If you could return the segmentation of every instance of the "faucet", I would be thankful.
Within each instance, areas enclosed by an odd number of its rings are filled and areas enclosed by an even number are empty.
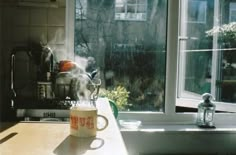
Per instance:
[[[10,66],[11,64],[10,69],[11,69],[10,74],[10,90],[11,88],[10,92],[10,96],[11,100],[10,99],[11,104],[11,108],[14,108],[14,99],[16,98],[16,94],[14,86],[14,80],[15,76],[14,78],[15,63],[15,52],[12,52],[11,55],[11,62]]]
[[[10,68],[10,96],[11,108],[14,108],[15,100],[17,95],[15,89],[15,82],[14,84],[15,78],[15,56],[17,52],[24,52],[28,51],[28,48],[26,47],[16,47],[12,49],[11,53]]]

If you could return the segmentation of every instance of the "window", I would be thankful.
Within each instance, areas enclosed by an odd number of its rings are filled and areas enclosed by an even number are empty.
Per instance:
[[[76,19],[86,19],[87,7],[87,0],[77,0],[76,2],[76,6],[75,11]]]
[[[115,19],[118,20],[130,20],[141,21],[145,21],[147,17],[147,0],[115,0]]]
[[[206,22],[207,10],[207,2],[205,1],[193,0],[189,0],[188,3],[187,8],[188,6],[188,14],[187,12],[188,18],[188,22],[191,23],[204,23]]]
[[[226,10],[232,7],[232,3],[228,3],[224,1],[212,1],[208,0],[207,3],[208,8],[207,12],[208,16],[205,24],[200,23],[193,26],[192,24],[183,22],[187,15],[192,14],[181,8],[181,19],[179,37],[180,62],[179,69],[179,87],[178,98],[199,99],[204,92],[208,92],[215,96],[216,101],[227,103],[229,107],[227,111],[235,111],[236,95],[235,83],[236,77],[236,57],[235,53],[236,47],[235,40],[236,42],[236,24],[232,23],[228,23],[225,19],[229,19],[230,14],[228,14]],[[182,1],[181,6],[189,5],[186,1]]]
[[[186,124],[195,124],[196,112],[179,112],[177,107],[188,107],[196,109],[201,94],[206,91],[219,93],[229,89],[218,88],[211,82],[219,83],[223,81],[216,81],[224,76],[219,74],[220,68],[221,62],[217,62],[220,58],[215,51],[229,51],[229,49],[225,50],[218,42],[217,35],[207,39],[202,36],[207,31],[217,25],[220,26],[228,23],[229,10],[223,13],[219,11],[220,6],[226,6],[218,0],[209,0],[203,1],[207,8],[206,13],[205,24],[201,22],[201,26],[188,22],[188,0],[176,0],[164,1],[147,0],[147,17],[151,17],[145,22],[141,22],[137,25],[131,22],[116,20],[112,12],[117,1],[98,2],[94,5],[88,1],[88,5],[91,10],[87,9],[87,20],[74,20],[73,11],[73,1],[69,0],[67,2],[70,7],[67,13],[68,22],[67,29],[67,41],[69,45],[72,41],[75,46],[69,46],[69,51],[75,51],[74,58],[78,56],[90,56],[101,57],[99,63],[101,74],[104,75],[102,79],[106,88],[112,88],[115,84],[126,83],[133,85],[137,82],[145,85],[146,89],[142,86],[142,95],[134,96],[135,99],[141,99],[143,104],[137,104],[138,106],[127,105],[128,109],[119,113],[119,119],[138,119],[147,122],[157,123]],[[218,123],[229,123],[236,118],[236,115],[231,113],[217,113],[214,120]],[[148,102],[148,98],[155,94],[145,90],[149,90],[152,86],[159,93],[162,100],[159,108],[155,107],[157,99],[151,100],[153,102]],[[222,100],[216,104],[219,110],[235,112],[233,105],[233,99],[229,104]],[[146,84],[144,78],[149,77],[158,80],[160,87],[156,87],[152,82]],[[141,77],[142,81],[138,81],[133,79],[127,80],[129,74]],[[225,15],[225,20],[218,24],[218,19],[212,17],[220,17],[221,13]],[[137,71],[141,71],[139,76],[131,69],[138,67]],[[196,72],[193,70],[197,68],[204,68]],[[151,70],[145,66],[152,66]],[[120,79],[114,83],[114,79]],[[136,63],[141,63],[141,65],[136,65]],[[139,55],[139,59],[133,59],[138,57]],[[199,63],[202,67],[197,65]],[[204,19],[199,17],[198,19]]]
[[[120,86],[130,93],[127,104],[123,104],[120,108],[126,111],[158,111],[162,112],[164,108],[165,74],[166,52],[166,36],[167,4],[165,0],[155,1],[149,1],[149,11],[152,12],[150,19],[141,23],[137,22],[126,22],[119,20],[115,20],[113,12],[114,12],[114,3],[117,9],[118,5],[125,5],[126,8],[133,8],[134,12],[130,14],[127,9],[125,13],[125,19],[139,20],[138,12],[140,8],[145,8],[145,15],[146,13],[146,6],[147,1],[141,0],[135,0],[119,1],[87,1],[87,16],[86,20],[82,20],[75,18],[75,28],[74,44],[75,56],[76,58],[83,57],[83,58],[94,57],[97,63],[97,67],[100,68],[100,76],[103,80],[104,87],[108,90],[114,90]],[[76,0],[76,6],[81,3],[81,0]],[[80,12],[76,12],[76,17],[80,15]]]
[[[230,4],[230,8],[229,13],[230,11],[229,16],[229,21],[232,22],[236,22],[236,2],[231,2]]]

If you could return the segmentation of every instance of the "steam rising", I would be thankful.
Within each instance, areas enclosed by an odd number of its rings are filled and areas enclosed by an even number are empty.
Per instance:
[[[77,87],[77,95],[80,100],[90,100],[92,98],[92,94],[93,94],[95,88],[91,87],[93,82],[91,78],[90,73],[95,69],[96,63],[94,59],[95,58],[90,57],[86,58],[77,56],[75,57],[75,61],[77,65],[77,69],[79,69],[79,73],[78,71],[74,72],[74,76],[78,79],[76,80],[79,81],[79,87]]]
[[[70,84],[70,92],[69,97],[73,99],[84,101],[88,101],[91,99],[91,95],[95,92],[95,88],[91,87],[92,81],[91,76],[89,76],[93,71],[97,69],[96,66],[96,62],[94,58],[92,57],[84,58],[86,57],[81,57],[77,55],[75,56],[73,52],[65,50],[65,46],[61,45],[58,45],[58,41],[60,43],[62,39],[63,37],[64,39],[64,33],[61,29],[57,29],[54,36],[52,40],[48,41],[48,44],[46,45],[50,50],[51,48],[52,55],[53,53],[54,62],[58,63],[63,60],[69,60],[74,62],[75,66],[73,69],[68,72],[68,74],[72,74],[72,76],[64,76],[66,77],[59,79],[62,84]],[[41,37],[41,44],[45,44],[45,37]],[[60,72],[58,72],[59,76]],[[68,81],[72,82],[68,83]],[[70,78],[69,80],[67,79]]]

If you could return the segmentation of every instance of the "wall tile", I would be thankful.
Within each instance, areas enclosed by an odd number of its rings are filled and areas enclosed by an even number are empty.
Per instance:
[[[62,45],[54,44],[49,44],[49,46],[52,50],[54,55],[54,59],[58,62],[61,60],[66,60],[67,58],[67,53],[65,47],[65,45],[61,44]]]
[[[12,32],[13,26],[14,25],[13,20],[12,20],[15,15],[14,12],[15,8],[14,7],[10,8],[12,7],[4,7],[2,10],[2,30],[5,30],[3,31],[2,32],[3,37],[2,35],[3,42],[4,41],[11,41],[12,37],[10,36],[12,36]]]
[[[57,0],[59,7],[66,7],[66,0]]]
[[[27,8],[18,8],[14,11],[15,13],[13,20],[14,18],[14,25],[24,26],[29,25],[29,9]]]
[[[12,34],[12,30],[11,26],[7,27],[4,25],[3,24],[2,29],[5,31],[2,31],[2,41],[11,41],[12,40],[12,36],[11,38]]]
[[[32,8],[30,12],[30,25],[45,26],[47,25],[47,9],[43,8]]]
[[[48,27],[48,43],[51,44],[64,44],[65,42],[65,29],[62,25],[62,27]]]
[[[47,27],[31,27],[30,30],[30,38],[29,36],[30,41],[41,42],[45,44],[47,44]]]
[[[3,59],[2,52],[3,46],[2,43],[3,45],[2,34],[2,22],[3,24],[2,17],[2,8],[0,5],[0,64],[2,67],[2,57]],[[0,100],[1,102],[1,98],[2,92],[1,94],[2,90],[1,92],[2,88],[2,79],[3,73],[4,72],[0,71],[0,90],[1,88],[0,93]],[[0,104],[1,106],[2,101]]]
[[[23,27],[15,27],[13,30],[13,35],[12,39],[13,39],[12,41],[16,43],[23,43],[28,42],[29,36],[29,27],[25,27],[21,26]]]
[[[49,9],[48,16],[48,25],[51,26],[64,26],[65,24],[65,8],[51,9],[53,8]]]
[[[2,40],[2,22],[3,24],[2,17],[2,7],[0,5],[0,51],[2,47],[1,48]],[[1,54],[1,50],[0,52]]]

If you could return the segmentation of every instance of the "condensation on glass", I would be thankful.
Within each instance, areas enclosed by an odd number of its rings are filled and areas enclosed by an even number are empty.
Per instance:
[[[112,0],[100,1],[76,0],[75,19],[75,57],[94,57],[99,70],[102,81],[102,87],[107,90],[119,92],[119,108],[123,110],[136,111],[163,111],[164,107],[165,82],[166,46],[167,14],[167,0]],[[122,93],[127,94],[129,91],[128,98],[124,95],[122,97]]]

